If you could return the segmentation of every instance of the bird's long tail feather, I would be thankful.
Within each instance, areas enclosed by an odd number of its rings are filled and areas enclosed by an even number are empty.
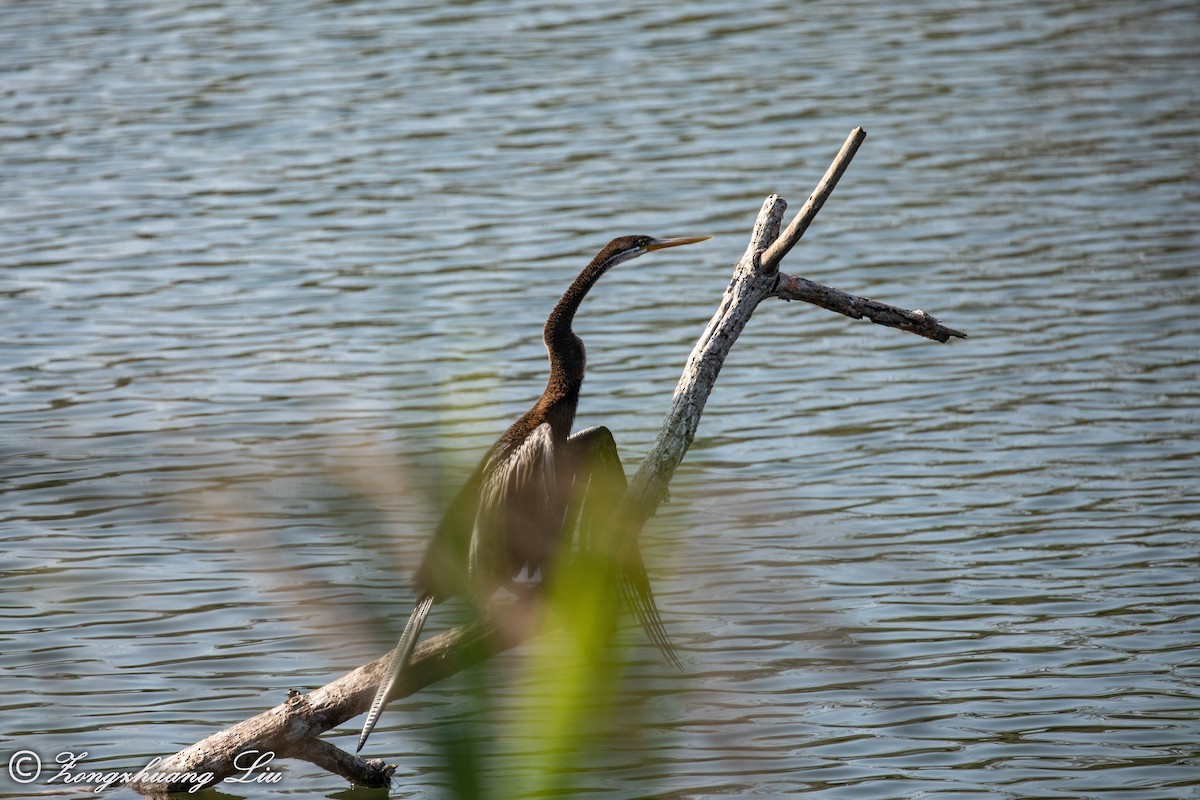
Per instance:
[[[414,609],[396,646],[393,650],[385,666],[382,680],[369,710],[355,751],[360,752],[376,724],[412,653],[433,604],[433,596],[423,596]]]

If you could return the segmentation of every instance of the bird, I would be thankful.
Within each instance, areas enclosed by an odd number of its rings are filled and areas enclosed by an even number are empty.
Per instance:
[[[613,239],[582,269],[549,314],[542,333],[550,368],[546,387],[539,399],[498,438],[454,497],[437,526],[415,575],[416,603],[398,641],[384,666],[383,677],[363,725],[356,752],[361,751],[404,671],[433,605],[456,595],[486,600],[502,588],[521,593],[528,588],[515,582],[518,577],[541,575],[541,587],[550,582],[558,559],[570,545],[574,527],[578,522],[580,543],[597,536],[604,509],[610,508],[627,486],[615,440],[608,427],[596,426],[572,433],[586,366],[586,350],[572,326],[579,305],[598,280],[613,267],[652,251],[706,241],[710,236],[659,238],[643,235],[627,235]],[[636,542],[623,544],[618,588],[651,640],[674,665],[680,666],[659,616]],[[588,515],[589,502],[601,515]]]

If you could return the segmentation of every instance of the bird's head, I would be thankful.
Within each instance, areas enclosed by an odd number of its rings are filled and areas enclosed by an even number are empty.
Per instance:
[[[630,260],[651,251],[706,241],[713,237],[707,236],[691,237],[659,238],[643,235],[629,235],[613,239],[601,252],[601,261],[608,267]]]

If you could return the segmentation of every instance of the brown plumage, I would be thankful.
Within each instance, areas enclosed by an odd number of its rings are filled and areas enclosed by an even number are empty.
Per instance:
[[[612,434],[602,426],[571,434],[586,364],[584,343],[572,330],[573,317],[590,289],[612,267],[650,251],[702,241],[710,237],[659,239],[647,236],[623,236],[609,242],[579,274],[550,313],[543,332],[550,363],[550,374],[542,397],[496,441],[451,503],[433,536],[414,579],[419,600],[385,669],[385,675],[366,719],[357,748],[361,750],[406,665],[433,603],[462,594],[485,601],[500,588],[513,588],[515,578],[523,572],[531,576],[540,570],[544,581],[551,580],[557,559],[569,546],[579,505],[587,506],[587,494],[600,485],[617,492],[624,490],[625,478]],[[658,615],[643,565],[635,549],[620,572],[621,591],[654,643],[678,665]]]

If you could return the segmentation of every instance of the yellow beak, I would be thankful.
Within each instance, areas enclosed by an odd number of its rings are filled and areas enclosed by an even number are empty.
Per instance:
[[[711,236],[701,236],[697,237],[684,237],[657,239],[648,244],[646,250],[650,251],[696,243],[708,240],[712,238]]]

